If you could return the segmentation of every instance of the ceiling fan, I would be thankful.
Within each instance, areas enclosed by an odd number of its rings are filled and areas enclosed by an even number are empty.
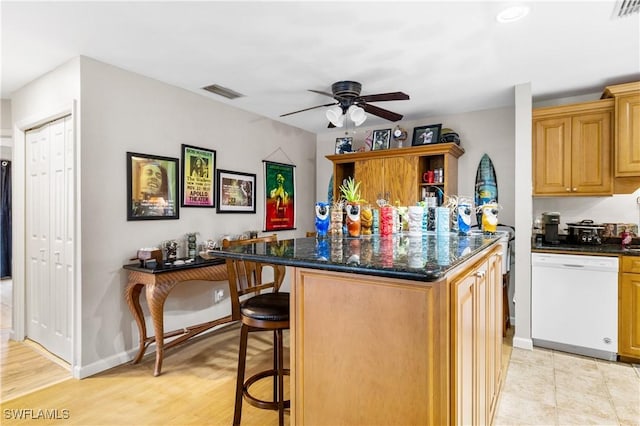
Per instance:
[[[309,91],[334,98],[335,102],[316,106],[280,115],[282,117],[318,108],[327,107],[338,105],[342,110],[342,115],[346,114],[350,107],[354,105],[359,107],[369,113],[394,122],[402,119],[403,115],[369,104],[369,102],[374,102],[398,100],[406,100],[410,99],[408,95],[402,92],[392,92],[360,96],[362,84],[354,81],[339,81],[332,84],[332,93],[328,93],[323,91],[308,89]],[[336,126],[330,122],[328,127],[331,128]]]

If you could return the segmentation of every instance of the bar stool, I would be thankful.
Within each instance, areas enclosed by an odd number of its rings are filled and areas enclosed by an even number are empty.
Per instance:
[[[283,354],[283,330],[289,329],[289,293],[279,291],[287,268],[282,265],[275,265],[237,259],[226,259],[230,288],[233,320],[241,320],[241,330],[233,425],[240,425],[243,399],[252,405],[264,409],[278,410],[279,416],[279,425],[284,425],[284,409],[290,407],[290,400],[284,400],[284,375],[290,375],[290,369],[284,369]],[[247,345],[249,331],[268,331],[274,332],[273,368],[259,372],[246,379],[245,374]],[[267,401],[259,399],[249,393],[250,386],[260,380],[269,377],[273,377],[273,401]],[[247,240],[223,241],[223,246],[245,245],[263,242],[274,242],[278,239],[275,235]],[[273,281],[263,282],[262,273],[265,267],[273,268]],[[268,293],[259,293],[266,289],[273,289]],[[249,294],[253,295],[247,298],[241,297]]]

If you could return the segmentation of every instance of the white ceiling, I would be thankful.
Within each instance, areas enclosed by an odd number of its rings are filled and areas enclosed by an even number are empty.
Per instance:
[[[280,114],[332,102],[332,98],[306,91],[312,89],[330,92],[333,81],[354,80],[363,83],[362,95],[401,90],[412,97],[407,101],[380,102],[373,104],[401,114],[405,120],[513,105],[513,85],[531,82],[535,101],[598,92],[608,84],[640,80],[640,14],[618,19],[612,17],[616,1],[525,2],[531,8],[529,15],[517,23],[497,24],[495,14],[509,2],[486,1],[370,2],[128,2],[11,2],[1,1],[2,47],[1,89],[3,99],[27,83],[75,56],[84,55],[194,92],[247,111],[316,133],[327,131],[324,107],[282,118]],[[203,91],[201,87],[215,83],[247,95],[231,101]],[[369,115],[366,125],[390,123]]]

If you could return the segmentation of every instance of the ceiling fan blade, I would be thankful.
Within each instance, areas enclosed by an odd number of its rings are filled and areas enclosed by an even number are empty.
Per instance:
[[[323,95],[328,96],[333,98],[335,96],[332,94],[327,92],[321,91],[310,89],[308,89],[308,91]]]
[[[409,100],[410,96],[402,92],[391,92],[389,93],[385,93],[369,95],[361,96],[358,98],[366,102],[392,101],[393,100]]]
[[[402,119],[403,115],[398,114],[394,112],[369,104],[364,103],[360,105],[365,111],[369,113],[391,121],[398,121]]]
[[[303,109],[296,111],[280,115],[280,117],[283,117],[298,113],[314,109],[324,107],[335,105],[338,103],[330,103],[328,104],[320,105]]]

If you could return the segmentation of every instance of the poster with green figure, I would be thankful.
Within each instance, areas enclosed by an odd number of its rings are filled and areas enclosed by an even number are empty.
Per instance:
[[[264,161],[265,191],[265,231],[291,230],[295,228],[295,165],[270,162]]]

